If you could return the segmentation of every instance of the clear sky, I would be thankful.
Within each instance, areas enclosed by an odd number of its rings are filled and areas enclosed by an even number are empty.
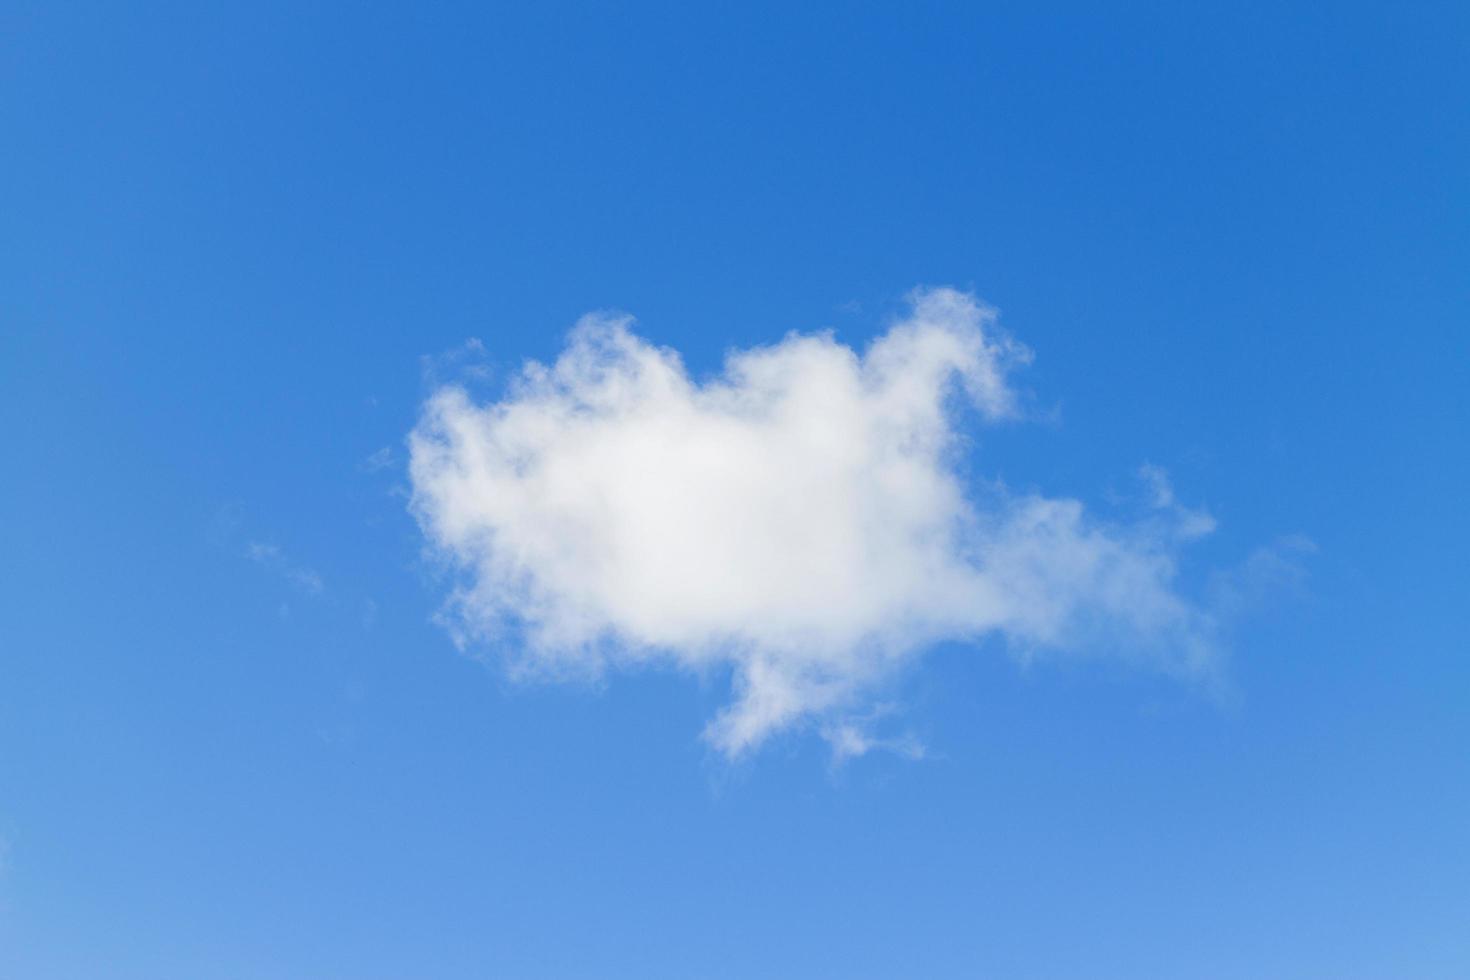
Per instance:
[[[7,978],[934,977],[1470,977],[1470,463],[1470,9],[1462,4],[1007,5],[139,5],[15,2],[0,10],[0,695],[0,976]],[[590,345],[592,371],[629,366],[634,402],[597,400],[584,376],[535,387],[520,372]],[[494,483],[509,470],[458,476],[477,448],[521,437],[564,481]],[[501,429],[493,411],[561,412],[594,428]],[[906,381],[913,426],[886,443],[894,409],[877,377]],[[722,374],[726,355],[760,348],[775,382]],[[567,337],[583,314],[614,309],[638,318],[619,328]],[[1045,546],[1016,528],[1048,501]],[[1088,541],[1100,575],[1071,575]],[[862,557],[829,563],[815,540]]]

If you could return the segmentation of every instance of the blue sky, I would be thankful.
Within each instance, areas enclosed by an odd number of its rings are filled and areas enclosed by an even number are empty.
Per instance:
[[[0,488],[0,976],[23,978],[563,977],[567,976],[1462,977],[1470,973],[1470,600],[1466,572],[1470,19],[1457,4],[990,9],[972,5],[521,7],[123,6],[14,3],[0,18],[0,413],[9,442]],[[1114,539],[1173,563],[1158,588],[1214,621],[1210,679],[1116,642],[1104,656],[978,624],[930,628],[892,673],[859,676],[841,704],[885,746],[837,759],[822,705],[731,753],[707,736],[750,664],[691,643],[646,661],[625,650],[577,677],[516,679],[506,665],[562,649],[520,625],[453,644],[452,587],[485,582],[436,542],[407,442],[435,391],[466,383],[472,405],[508,404],[525,361],[554,362],[586,312],[627,310],[638,338],[678,351],[693,386],[718,383],[725,356],[828,328],[834,345],[862,352],[911,314],[911,289],[947,285],[999,309],[998,326],[1035,355],[1007,375],[1023,409],[1002,420],[955,408],[941,470],[977,501],[1002,480],[1010,499],[1077,500]],[[1208,513],[1217,527],[1198,541],[1153,538],[1139,468],[1167,472],[1180,513]],[[1252,575],[1260,554],[1280,556],[1289,574]]]

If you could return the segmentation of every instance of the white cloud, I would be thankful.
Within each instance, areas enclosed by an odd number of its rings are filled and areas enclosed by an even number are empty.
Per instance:
[[[261,542],[251,542],[246,549],[246,556],[253,561],[283,576],[291,585],[304,594],[312,596],[320,595],[324,590],[324,583],[319,573],[307,567],[296,564],[287,557],[280,547],[274,544]]]
[[[394,466],[396,462],[393,449],[389,446],[383,446],[367,456],[358,465],[359,471],[367,473],[375,473]]]
[[[501,640],[513,672],[525,676],[594,675],[609,667],[659,661],[698,671],[731,669],[734,702],[709,723],[704,737],[726,755],[737,756],[778,731],[804,726],[825,734],[840,757],[879,745],[865,724],[885,681],[935,642],[999,637],[1025,657],[1048,651],[1113,652],[1184,674],[1207,674],[1215,658],[1211,618],[1174,588],[1176,550],[1213,526],[1207,515],[1178,507],[1161,470],[1145,469],[1155,509],[1136,525],[1109,524],[1090,517],[1079,502],[970,486],[957,475],[963,401],[991,421],[1019,414],[1008,372],[1031,355],[998,329],[993,313],[964,292],[935,288],[913,293],[911,312],[860,354],[825,334],[789,336],[772,346],[730,353],[722,376],[699,383],[688,376],[676,352],[637,338],[628,318],[592,314],[580,321],[555,365],[528,364],[500,401],[478,405],[462,387],[442,386],[431,395],[409,440],[412,507],[433,550],[461,571],[447,619],[465,644]]]

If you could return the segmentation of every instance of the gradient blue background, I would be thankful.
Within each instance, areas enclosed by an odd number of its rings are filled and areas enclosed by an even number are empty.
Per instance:
[[[0,975],[7,978],[594,977],[1470,977],[1470,625],[1466,523],[1470,268],[1470,20],[1464,4],[1115,5],[1115,10],[975,5],[374,6],[19,3],[0,5],[0,682]],[[834,772],[818,740],[787,737],[734,769],[710,757],[696,736],[725,691],[669,672],[613,677],[604,688],[518,687],[458,652],[430,619],[442,595],[403,503],[402,442],[427,387],[422,360],[479,336],[496,377],[558,349],[564,329],[587,309],[621,307],[705,373],[727,348],[827,326],[860,345],[920,282],[975,288],[1038,355],[1021,382],[1057,420],[981,433],[974,470],[1116,511],[1141,462],[1168,467],[1183,501],[1213,511],[1221,531],[1190,552],[1189,587],[1287,533],[1316,541],[1304,587],[1261,608],[1236,630],[1227,703],[1148,673],[1094,663],[1017,667],[993,646],[937,650],[897,693],[931,758],[866,757]],[[244,553],[254,540],[323,577],[316,598]],[[385,445],[395,465],[364,466]]]

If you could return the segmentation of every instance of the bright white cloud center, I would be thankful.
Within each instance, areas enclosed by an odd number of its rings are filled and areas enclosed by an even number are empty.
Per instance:
[[[1208,518],[1178,508],[1156,471],[1158,513],[1135,527],[1091,521],[1077,501],[970,491],[956,473],[958,392],[991,420],[1017,412],[1006,372],[1030,354],[998,331],[992,314],[967,293],[938,288],[913,294],[911,313],[860,354],[827,335],[791,336],[772,346],[730,354],[721,377],[701,384],[689,378],[677,354],[634,336],[628,318],[585,317],[555,365],[528,364],[502,400],[478,405],[464,389],[448,385],[432,394],[410,439],[412,506],[433,549],[449,558],[464,576],[449,605],[458,636],[471,643],[506,639],[514,669],[539,674],[585,673],[633,662],[661,660],[697,670],[731,667],[734,701],[706,729],[707,740],[734,757],[781,729],[813,724],[846,753],[870,744],[857,723],[898,667],[935,642],[1001,636],[1016,650],[1112,650],[1183,670],[1202,669],[1210,662],[1209,618],[1177,594],[1172,583],[1178,544],[1208,530]]]

